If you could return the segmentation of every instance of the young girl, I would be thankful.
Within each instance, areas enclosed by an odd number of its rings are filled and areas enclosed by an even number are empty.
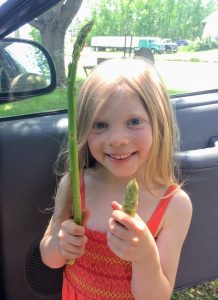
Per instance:
[[[70,200],[69,176],[68,171],[62,178],[57,190],[54,213],[40,245],[43,262],[51,268],[59,268],[66,264],[63,280],[63,300],[117,300],[169,300],[173,290],[181,249],[189,228],[192,212],[192,207],[189,197],[181,188],[174,175],[173,155],[177,141],[176,126],[169,99],[163,85],[154,67],[144,60],[128,58],[107,60],[96,67],[90,74],[82,88],[78,104],[78,136],[79,158],[81,173],[81,192],[83,209],[83,226],[75,225]],[[122,211],[122,203],[126,185],[133,177],[137,180],[139,187],[139,203],[136,217],[131,217]],[[67,264],[68,259],[74,259],[74,264]]]

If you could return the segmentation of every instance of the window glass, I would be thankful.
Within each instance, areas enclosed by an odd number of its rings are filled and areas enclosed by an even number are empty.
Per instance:
[[[4,4],[7,0],[0,0],[0,6]]]

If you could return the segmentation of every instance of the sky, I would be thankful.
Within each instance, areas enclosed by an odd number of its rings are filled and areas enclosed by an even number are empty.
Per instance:
[[[96,4],[100,2],[102,0],[83,0],[82,4],[76,16],[74,17],[77,18],[80,20],[84,20],[82,19],[87,18],[90,16],[91,8]]]

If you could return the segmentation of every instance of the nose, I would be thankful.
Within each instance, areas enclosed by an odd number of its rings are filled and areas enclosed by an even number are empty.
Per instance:
[[[129,144],[130,140],[130,137],[126,131],[127,130],[115,128],[114,129],[109,131],[108,133],[107,144],[111,147],[120,147],[120,146]]]

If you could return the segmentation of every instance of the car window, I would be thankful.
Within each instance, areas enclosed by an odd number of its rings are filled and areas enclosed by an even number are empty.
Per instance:
[[[65,75],[67,73],[68,65],[71,60],[73,46],[79,27],[88,19],[95,17],[96,23],[81,54],[77,72],[78,81],[77,83],[78,93],[82,83],[94,67],[102,60],[118,56],[122,57],[135,56],[141,46],[149,48],[154,58],[155,65],[162,77],[171,96],[180,95],[186,95],[218,89],[218,0],[196,0],[172,1],[168,0],[160,1],[146,1],[135,0],[131,1],[115,0],[109,2],[105,0],[98,0],[92,1],[84,0],[81,6],[66,31],[64,42]],[[55,91],[51,94],[16,103],[7,104],[0,107],[0,116],[6,116],[12,114],[25,114],[31,112],[39,112],[67,108],[67,100],[66,83],[61,82]],[[34,28],[29,25],[21,28],[13,34],[19,34],[23,37],[40,41],[40,33]],[[60,77],[60,68],[56,66],[58,77]],[[146,56],[148,52],[142,51],[142,55]],[[133,47],[128,46],[131,40]],[[56,39],[55,34],[51,39]]]

